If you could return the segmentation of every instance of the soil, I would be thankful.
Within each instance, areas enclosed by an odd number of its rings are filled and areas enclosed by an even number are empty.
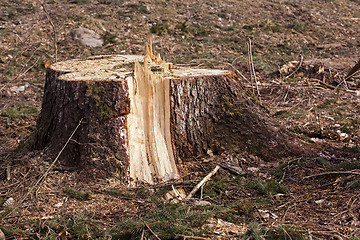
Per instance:
[[[80,234],[63,222],[58,221],[55,227],[48,224],[51,220],[71,215],[76,216],[84,213],[97,223],[100,229],[113,229],[124,219],[141,220],[159,206],[153,196],[159,196],[160,187],[128,189],[113,179],[88,178],[93,174],[80,169],[52,169],[43,181],[37,185],[53,160],[40,151],[17,151],[19,144],[27,139],[35,129],[37,116],[40,111],[47,63],[102,54],[144,54],[144,46],[151,35],[155,50],[171,62],[198,67],[235,70],[243,81],[244,88],[283,126],[297,135],[299,139],[318,144],[319,153],[314,157],[286,158],[271,162],[246,153],[197,156],[183,161],[181,167],[185,183],[179,186],[186,192],[190,192],[196,180],[200,180],[222,161],[237,161],[244,173],[238,177],[223,168],[204,186],[203,193],[195,195],[195,199],[201,198],[212,205],[225,207],[238,202],[235,224],[245,224],[248,231],[245,239],[359,239],[360,235],[359,155],[360,113],[359,96],[360,72],[343,81],[348,72],[360,58],[360,2],[356,0],[247,1],[243,0],[174,1],[74,0],[68,1],[48,0],[43,6],[36,0],[2,0],[0,4],[0,137],[0,198],[3,203],[10,198],[14,199],[14,204],[8,202],[2,207],[0,227],[8,239],[78,238]],[[80,26],[89,28],[102,35],[105,42],[103,47],[92,49],[79,45],[71,39],[71,31]],[[206,239],[241,239],[243,234],[212,230],[201,236]],[[249,72],[249,39],[251,39],[252,54],[257,80],[257,85]],[[66,188],[91,193],[89,200],[76,198]],[[151,227],[144,224],[147,239],[156,239]],[[53,29],[49,18],[56,30],[56,53],[53,38]],[[285,188],[271,190],[270,183],[275,183]],[[88,229],[83,238],[95,238]],[[164,206],[167,201],[162,196],[157,198]],[[195,206],[195,202],[185,202],[189,209]]]

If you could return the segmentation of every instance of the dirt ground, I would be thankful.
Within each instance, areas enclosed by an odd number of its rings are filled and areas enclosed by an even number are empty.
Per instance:
[[[360,73],[344,81],[344,77],[360,58],[360,0],[247,1],[243,0],[174,1],[158,0],[129,1],[121,0],[49,0],[42,6],[39,0],[1,0],[0,7],[0,176],[1,229],[8,239],[283,239],[360,239],[360,201],[359,187],[360,161],[359,157],[360,111],[359,99]],[[270,162],[247,153],[198,156],[183,162],[184,182],[173,187],[186,193],[219,163],[227,159],[236,160],[245,173],[237,176],[223,168],[195,196],[195,200],[174,204],[165,199],[164,193],[172,189],[171,185],[126,189],[114,179],[83,179],[81,170],[71,172],[52,170],[38,188],[35,184],[46,171],[52,161],[42,152],[18,152],[16,147],[36,129],[36,119],[40,111],[44,84],[46,63],[103,54],[143,54],[148,37],[152,36],[154,47],[168,62],[202,68],[228,69],[238,73],[246,90],[258,95],[259,102],[280,124],[296,134],[301,140],[317,144],[319,151],[317,156],[286,159]],[[81,26],[94,30],[101,35],[105,43],[102,47],[90,48],[79,45],[71,37],[71,30]],[[256,71],[258,92],[249,72],[249,39],[251,40],[253,63]],[[56,53],[52,23],[56,32]]]

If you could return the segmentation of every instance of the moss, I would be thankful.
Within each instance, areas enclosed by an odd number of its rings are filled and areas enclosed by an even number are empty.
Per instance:
[[[225,96],[223,99],[223,103],[224,105],[228,111],[226,111],[230,114],[229,115],[236,117],[241,117],[242,115],[242,110],[234,106],[234,105],[231,101],[229,97]]]
[[[86,97],[88,97],[94,101],[97,109],[97,114],[100,120],[108,120],[117,116],[117,114],[115,110],[114,109],[114,103],[110,101],[106,101],[107,96],[106,95],[108,91],[106,89],[102,84],[90,83],[88,83],[88,88],[86,93]]]

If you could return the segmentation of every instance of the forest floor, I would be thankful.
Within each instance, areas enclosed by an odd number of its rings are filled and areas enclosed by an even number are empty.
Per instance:
[[[44,9],[37,0],[2,0],[0,4],[0,120],[0,228],[8,239],[287,239],[360,239],[360,158],[359,138],[360,130],[360,72],[343,81],[348,71],[360,59],[360,0],[334,0],[264,1],[232,0],[184,1],[148,0],[139,1],[111,0],[48,0]],[[46,171],[54,159],[48,159],[41,151],[29,152],[18,152],[16,147],[36,129],[36,119],[41,109],[46,63],[101,54],[144,54],[144,46],[151,34],[155,50],[171,62],[201,68],[217,68],[233,70],[239,74],[246,90],[256,94],[261,103],[278,122],[303,140],[317,144],[319,149],[318,156],[287,159],[270,162],[246,153],[199,156],[183,162],[184,182],[171,185],[146,186],[130,189],[120,186],[115,179],[81,179],[78,172],[51,171],[41,184],[34,185]],[[179,192],[188,192],[219,163],[229,158],[236,159],[245,173],[238,176],[222,169],[189,201],[170,199],[167,193],[175,188]],[[94,30],[102,36],[105,45],[93,49],[79,45],[71,37],[71,30],[81,26]],[[258,92],[249,72],[249,38],[252,43],[252,55],[257,77]],[[56,55],[50,19],[56,30]]]

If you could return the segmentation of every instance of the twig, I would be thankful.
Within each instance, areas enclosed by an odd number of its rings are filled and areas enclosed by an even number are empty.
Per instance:
[[[249,51],[249,57],[251,72],[250,70],[252,77],[253,75],[253,77],[255,84],[257,92],[257,97],[259,98],[259,102],[261,103],[261,99],[259,90],[258,85],[258,84],[255,71],[253,61],[252,54],[251,39],[249,39],[248,47]]]
[[[227,64],[233,68],[238,75],[242,77],[242,78],[248,82],[250,81],[237,69],[231,64],[229,63],[225,63]]]
[[[43,0],[42,2],[39,0],[38,1],[40,4],[47,17],[48,20],[52,28],[53,38],[53,45],[55,50],[55,54],[54,58],[56,63],[57,61],[57,51],[58,53],[57,44],[57,39],[56,28],[50,16],[49,12],[48,12],[46,7],[45,6],[46,0]]]
[[[352,74],[354,74],[358,71],[360,70],[360,58],[359,60],[355,66],[348,72],[347,77],[352,76],[354,75]]]
[[[81,124],[83,119],[84,118],[82,118],[66,142],[63,147],[60,151],[55,159],[45,172],[38,180],[28,192],[26,193],[24,198],[20,201],[17,204],[11,212],[6,215],[6,217],[10,215],[16,208],[22,204],[25,200],[35,189],[40,187],[40,183],[45,179],[50,171],[58,160],[60,156],[66,147],[77,130]]]
[[[188,195],[185,199],[187,200],[191,198],[199,189],[202,185],[203,185],[218,171],[220,167],[218,164],[213,170],[198,183]]]
[[[144,224],[155,237],[156,239],[161,240],[157,235],[158,234],[154,233],[147,223],[141,218],[140,217],[141,220]]]
[[[306,179],[314,177],[322,176],[326,175],[339,174],[349,174],[360,175],[360,172],[358,171],[334,171],[330,172],[325,172],[317,174],[309,175],[310,176],[306,176],[302,179]]]

